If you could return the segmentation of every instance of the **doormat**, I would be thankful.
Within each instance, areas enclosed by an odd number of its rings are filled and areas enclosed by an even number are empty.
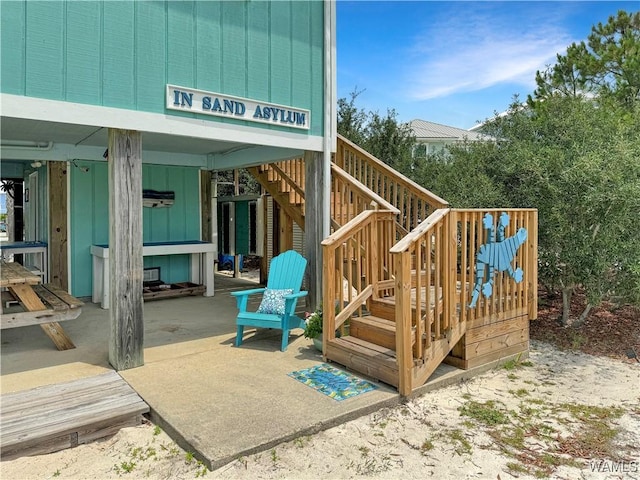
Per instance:
[[[323,364],[306,369],[289,373],[289,376],[322,393],[338,401],[353,397],[371,390],[377,389],[376,385],[347,373],[326,364]]]

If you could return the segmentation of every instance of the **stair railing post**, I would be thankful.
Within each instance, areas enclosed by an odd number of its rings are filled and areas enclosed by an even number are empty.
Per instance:
[[[381,216],[376,216],[369,230],[368,246],[369,250],[367,253],[367,273],[368,283],[373,286],[373,292],[371,298],[376,299],[378,298],[378,268],[380,256],[379,251],[380,246],[378,243],[379,233],[379,223],[384,220]],[[370,303],[371,299],[366,302]]]
[[[411,383],[413,361],[412,360],[411,335],[411,260],[410,251],[405,251],[394,254],[394,270],[396,278],[395,292],[396,304],[396,357],[398,365],[399,377],[398,387],[400,395],[407,396],[412,392],[412,381]]]
[[[335,282],[336,272],[335,249],[335,245],[323,245],[323,252],[323,305],[322,309],[323,313],[323,355],[326,359],[326,350],[329,340],[335,339],[335,308],[331,308],[335,301]]]
[[[445,302],[443,315],[445,323],[442,328],[446,331],[454,327],[453,317],[455,313],[455,299],[457,272],[457,219],[452,210],[449,210],[445,219],[446,245],[445,243],[446,253],[446,278],[443,286],[445,290],[443,294]]]

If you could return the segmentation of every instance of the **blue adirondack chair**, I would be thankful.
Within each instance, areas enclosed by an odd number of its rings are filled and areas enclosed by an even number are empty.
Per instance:
[[[289,331],[294,328],[305,328],[304,320],[295,315],[296,304],[298,299],[307,295],[307,291],[300,291],[304,274],[306,268],[307,260],[295,251],[289,250],[275,257],[271,261],[266,288],[260,288],[231,293],[236,299],[239,312],[236,320],[237,330],[235,345],[240,346],[243,340],[244,326],[264,328],[282,329],[281,351],[286,351],[288,344]],[[263,293],[261,305],[256,312],[247,312],[247,306],[249,295]]]

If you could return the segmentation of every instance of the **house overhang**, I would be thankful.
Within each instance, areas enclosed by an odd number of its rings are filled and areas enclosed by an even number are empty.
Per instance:
[[[108,141],[108,132],[110,128],[141,131],[143,136],[143,161],[162,164],[187,164],[208,169],[222,169],[242,167],[281,159],[294,158],[306,150],[323,151],[323,137],[316,137],[303,133],[216,122],[206,119],[151,113],[2,94],[0,98],[2,105],[1,140],[2,144],[1,155],[3,160],[28,160],[71,161],[75,159],[103,161]]]

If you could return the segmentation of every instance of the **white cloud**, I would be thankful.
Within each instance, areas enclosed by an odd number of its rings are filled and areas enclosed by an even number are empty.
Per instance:
[[[548,18],[543,18],[544,13],[536,12],[537,19],[529,12],[504,16],[504,12],[473,12],[466,16],[457,15],[453,20],[437,21],[436,27],[424,32],[424,36],[411,47],[412,60],[406,74],[407,81],[410,86],[408,93],[414,100],[424,100],[442,97],[456,93],[476,91],[500,84],[519,84],[533,89],[535,85],[535,72],[555,63],[556,53],[563,53],[572,41],[567,33],[553,25]]]

